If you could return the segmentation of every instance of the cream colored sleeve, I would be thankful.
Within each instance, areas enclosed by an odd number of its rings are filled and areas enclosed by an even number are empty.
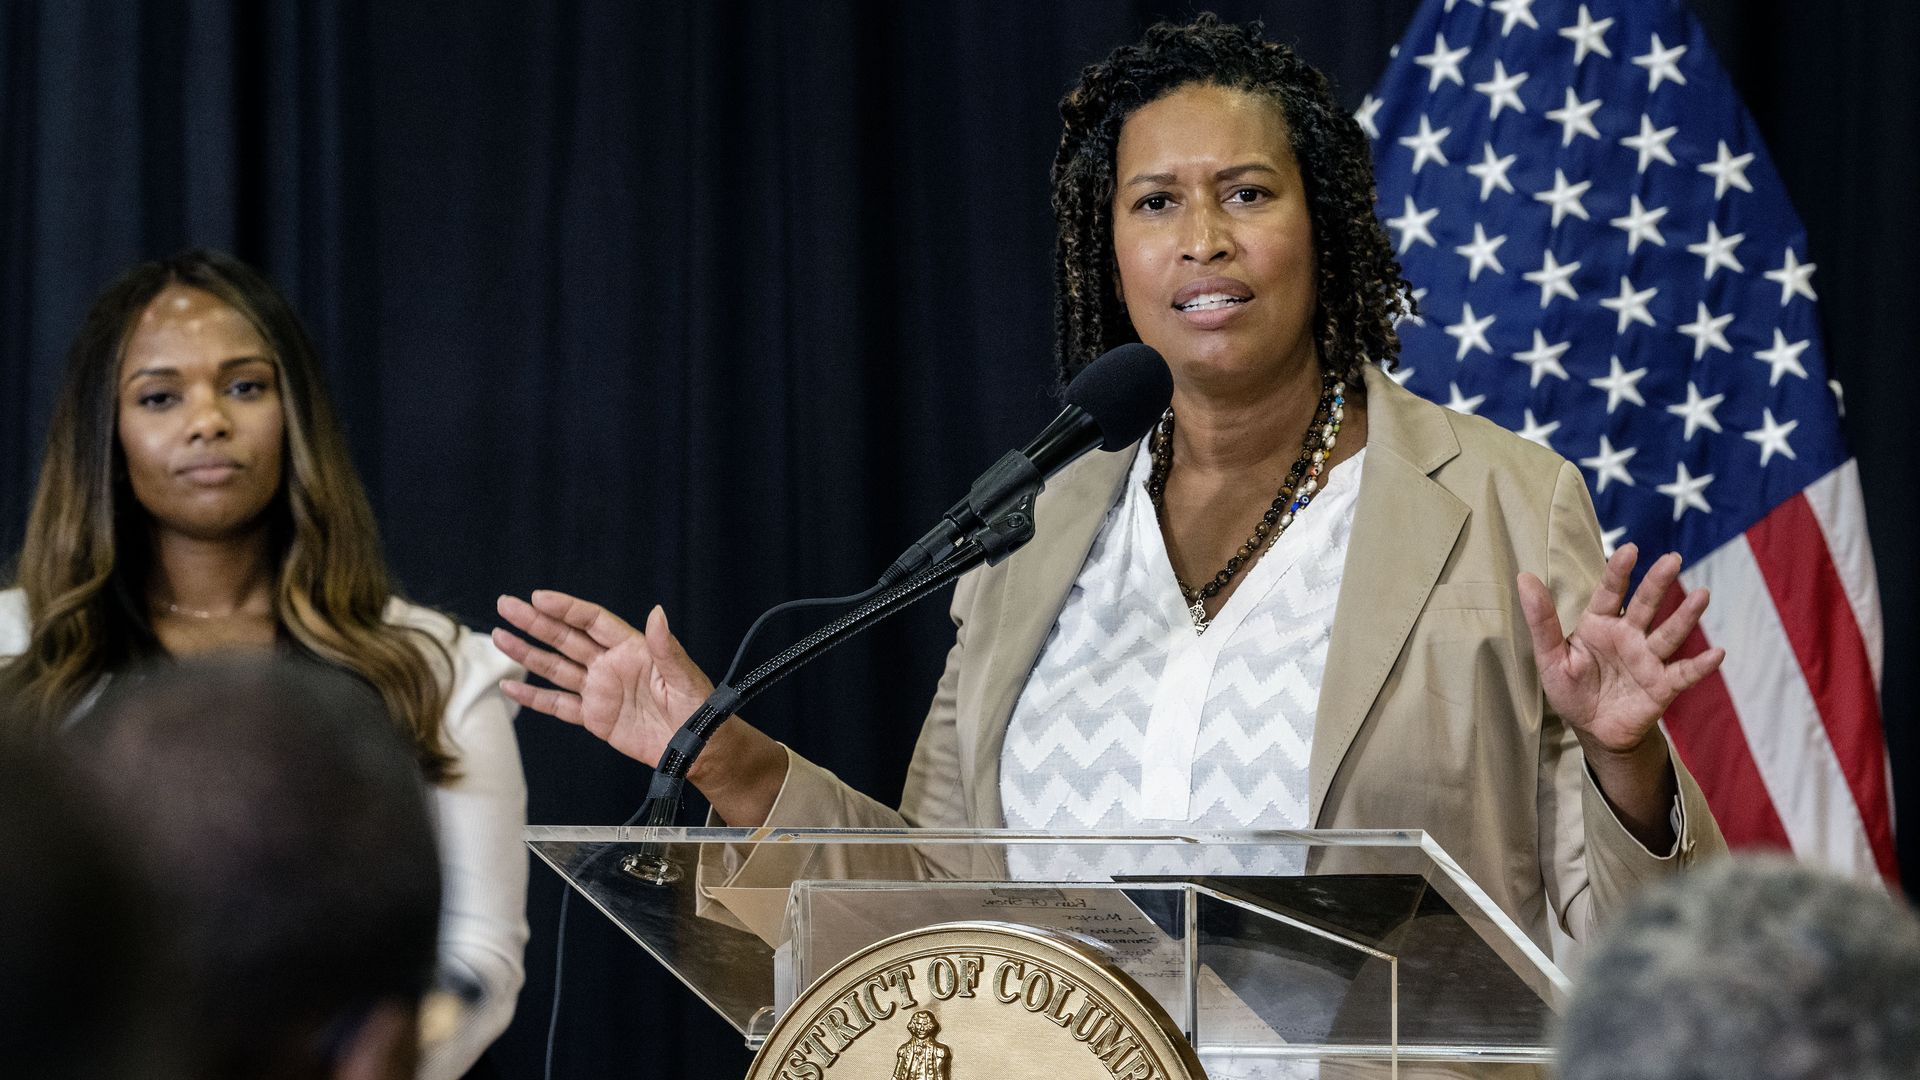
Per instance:
[[[514,708],[498,690],[499,680],[524,674],[482,635],[461,629],[449,646],[453,661],[453,683],[444,732],[448,748],[456,757],[458,779],[430,790],[438,839],[443,888],[435,1000],[442,1005],[435,1030],[424,1024],[419,1076],[423,1080],[453,1080],[465,1074],[511,1022],[524,978],[528,854],[523,841],[526,813],[526,788],[512,723]]]
[[[956,726],[956,689],[969,628],[964,614],[970,610],[978,574],[970,574],[960,580],[950,609],[957,632],[912,757],[900,809],[890,808],[853,789],[828,770],[788,749],[788,773],[766,821],[767,828],[896,828],[957,829],[970,827],[962,794],[960,757]],[[712,887],[759,888],[780,887],[801,877],[906,880],[964,874],[964,860],[945,861],[908,846],[833,850],[821,847],[760,845],[747,857],[710,848],[702,862],[699,875],[703,891]]]

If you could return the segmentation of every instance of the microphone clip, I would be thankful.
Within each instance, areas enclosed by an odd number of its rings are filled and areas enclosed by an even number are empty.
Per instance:
[[[970,535],[979,546],[987,566],[997,565],[1033,538],[1036,530],[1034,510],[1035,493],[1029,492],[988,520]]]
[[[1031,537],[1033,499],[1045,485],[1045,476],[1027,453],[1015,449],[1005,454],[972,484],[966,497],[954,505],[931,530],[905,551],[880,578],[880,585],[887,588],[927,567],[940,564],[953,555],[960,544],[984,530],[1000,529],[1012,537],[1018,529],[1007,530],[1013,516],[1024,515],[1028,524],[1028,534],[997,555],[990,554],[987,561],[993,565]],[[996,537],[982,543],[991,552],[1000,539]]]

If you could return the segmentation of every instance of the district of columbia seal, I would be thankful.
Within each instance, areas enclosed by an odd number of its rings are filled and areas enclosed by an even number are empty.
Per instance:
[[[1193,1080],[1205,1075],[1189,1044],[1156,1001],[1087,942],[1051,932],[1007,924],[976,922],[943,924],[889,938],[850,956],[809,987],[776,1023],[749,1070],[750,1080],[996,1080],[1017,1075],[1063,1080]]]

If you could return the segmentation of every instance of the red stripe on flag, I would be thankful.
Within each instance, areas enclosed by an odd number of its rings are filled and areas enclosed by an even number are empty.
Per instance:
[[[1803,494],[1795,494],[1761,520],[1746,535],[1860,813],[1877,866],[1888,881],[1898,883],[1886,778],[1885,745],[1870,663],[1858,623],[1836,569],[1818,521]]]
[[[1734,848],[1772,848],[1791,852],[1791,843],[1759,771],[1722,675],[1717,670],[1677,698],[1665,712],[1665,726],[1679,756],[1704,793],[1725,839]],[[1703,631],[1696,626],[1675,656],[1694,656],[1708,648]],[[1659,618],[1663,620],[1679,604],[1679,588],[1671,590]]]

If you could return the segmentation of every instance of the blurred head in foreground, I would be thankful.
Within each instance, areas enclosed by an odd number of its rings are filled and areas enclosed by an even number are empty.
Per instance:
[[[1878,886],[1846,880],[1778,858],[1729,859],[1648,891],[1608,931],[1584,966],[1575,995],[1566,1011],[1560,1051],[1561,1080],[1892,1080],[1920,1076],[1920,919]]]
[[[175,923],[171,961],[190,1015],[180,1030],[196,1061],[195,1075],[208,1078],[411,1077],[414,1063],[418,1005],[432,978],[440,888],[431,827],[415,755],[367,684],[338,670],[288,660],[238,659],[184,664],[128,680],[77,732],[83,761],[97,771],[120,813],[138,824],[138,846],[166,916]]]
[[[120,1076],[169,1077],[176,1074],[154,1054],[160,1002],[149,947],[148,903],[137,876],[126,865],[125,845],[73,769],[44,745],[0,738],[0,935],[0,1075],[16,1080],[77,1080]]]

